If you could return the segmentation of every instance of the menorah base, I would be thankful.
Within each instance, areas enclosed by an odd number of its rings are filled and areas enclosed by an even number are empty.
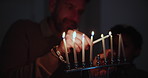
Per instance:
[[[69,73],[70,72],[82,71],[87,70],[99,68],[108,67],[115,67],[125,65],[129,65],[131,63],[122,63],[118,64],[114,64],[104,65],[96,66],[92,67],[94,66],[90,67],[87,67],[83,68],[85,67],[80,67],[72,69],[65,70],[65,72]]]

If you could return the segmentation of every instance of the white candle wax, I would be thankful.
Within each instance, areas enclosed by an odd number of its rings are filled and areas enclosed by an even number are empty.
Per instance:
[[[84,64],[85,60],[85,35],[83,33],[82,38],[82,61]]]
[[[91,34],[91,38],[90,51],[90,62],[92,62],[92,58],[93,54],[92,56],[93,48],[93,40],[94,32],[93,30]]]
[[[75,41],[76,35],[76,31],[74,31],[73,34],[73,46],[74,58],[74,63],[78,63],[77,60],[77,56],[75,48]]]
[[[101,41],[103,39],[101,38],[98,39],[94,41],[93,40],[93,44],[95,44]],[[105,39],[109,37],[109,35],[107,35],[103,37]]]
[[[118,34],[119,37],[118,42],[118,59],[120,59],[121,46],[121,34]]]
[[[123,40],[122,35],[121,34],[121,44],[122,50],[124,61],[126,61],[125,52]]]
[[[67,48],[65,37],[65,32],[63,32],[63,36],[62,34],[64,45],[65,50],[66,62],[68,64],[70,64],[69,59]]]
[[[112,35],[111,31],[109,32],[110,38],[110,43],[111,55],[111,60],[113,60],[113,44]]]
[[[102,45],[104,56],[105,63],[107,61],[106,58],[105,45],[104,36],[105,35],[101,34],[102,40]]]

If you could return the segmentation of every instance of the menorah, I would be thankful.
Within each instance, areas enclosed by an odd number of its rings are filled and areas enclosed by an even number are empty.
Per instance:
[[[90,51],[89,54],[89,61],[86,66],[85,51],[85,46],[84,48],[85,39],[85,34],[82,35],[82,50],[81,59],[81,63],[78,63],[77,56],[77,54],[75,50],[75,41],[76,33],[74,30],[73,35],[73,58],[74,56],[73,63],[74,61],[73,65],[74,64],[72,68],[69,59],[70,61],[66,46],[65,33],[64,31],[62,38],[63,36],[63,40],[65,49],[66,63],[66,67],[65,72],[68,72],[66,73],[70,72],[81,71],[100,68],[105,68],[105,67],[109,68],[111,67],[124,65],[129,64],[126,61],[125,53],[124,48],[123,39],[122,41],[122,36],[121,34],[117,34],[118,36],[118,53],[117,57],[114,57],[113,46],[113,37],[111,32],[108,33],[110,34],[103,36],[105,35],[101,34],[101,38],[98,39],[93,41],[94,32],[92,30],[91,37]],[[98,42],[102,42],[102,47],[104,58],[102,59],[99,54],[97,54],[95,60],[97,60],[94,66],[93,63],[93,58],[92,60],[93,54],[93,45],[97,43],[100,43]],[[110,59],[107,58],[105,50],[106,50],[105,43],[105,39],[110,39],[110,43],[111,57]],[[121,58],[121,53],[122,51],[123,59],[121,59]]]

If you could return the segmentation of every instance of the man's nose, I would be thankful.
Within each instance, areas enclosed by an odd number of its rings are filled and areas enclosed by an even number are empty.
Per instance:
[[[73,15],[72,19],[73,17],[73,21],[75,21],[77,23],[81,22],[80,21],[80,14],[78,12],[74,12]]]

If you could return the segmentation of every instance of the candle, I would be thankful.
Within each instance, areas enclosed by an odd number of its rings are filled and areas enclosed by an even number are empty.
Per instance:
[[[122,50],[124,61],[126,61],[125,52],[123,41],[122,34],[121,36],[121,44]]]
[[[93,44],[95,44],[101,41],[103,39],[101,38],[98,39],[94,41],[93,40]],[[109,37],[109,35],[107,35],[103,37],[105,39]]]
[[[92,58],[93,54],[92,56],[93,48],[93,41],[94,31],[92,31],[91,34],[91,38],[90,51],[90,63],[92,62]]]
[[[101,34],[102,40],[102,45],[104,56],[105,63],[107,61],[106,58],[105,45],[104,36],[105,35]]]
[[[120,57],[121,47],[121,34],[118,34],[119,37],[118,42],[118,61],[120,61]]]
[[[66,60],[67,64],[70,64],[69,59],[67,48],[65,37],[65,32],[63,32],[62,36],[64,44],[65,52]]]
[[[76,35],[76,31],[74,31],[73,34],[73,46],[74,58],[74,62],[75,64],[78,63],[77,60],[77,56],[75,48],[75,41]]]
[[[109,31],[110,39],[110,43],[111,55],[111,59],[113,62],[113,44],[112,35],[111,31]]]
[[[85,61],[85,34],[83,34],[82,37],[82,63],[86,62]]]

